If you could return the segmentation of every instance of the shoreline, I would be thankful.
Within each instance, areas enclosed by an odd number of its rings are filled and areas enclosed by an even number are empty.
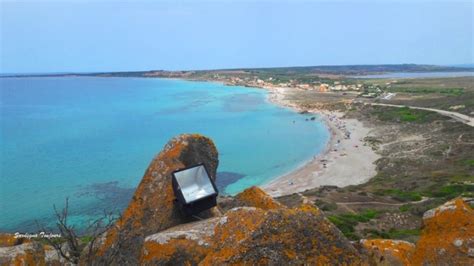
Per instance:
[[[369,135],[372,129],[365,126],[359,121],[355,119],[349,119],[343,118],[343,113],[339,112],[317,109],[306,110],[310,113],[318,115],[327,126],[329,130],[330,134],[329,140],[324,150],[297,168],[287,173],[277,177],[259,186],[273,197],[282,196],[300,192],[322,186],[335,186],[342,187],[361,184],[366,182],[377,174],[374,163],[380,156],[373,151],[372,148],[365,143],[364,138]],[[287,107],[299,112],[304,111],[300,107],[285,100],[286,93],[289,88],[275,87],[264,87],[269,93],[268,100],[276,105]]]

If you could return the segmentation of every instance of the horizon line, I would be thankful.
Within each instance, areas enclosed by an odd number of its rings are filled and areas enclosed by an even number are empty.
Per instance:
[[[317,65],[300,65],[286,66],[264,67],[249,67],[221,68],[199,69],[186,69],[176,70],[158,69],[136,70],[127,70],[105,71],[63,71],[53,72],[55,71],[47,72],[0,72],[0,75],[55,75],[78,74],[89,74],[112,73],[121,73],[144,72],[161,71],[168,72],[172,72],[213,71],[238,70],[270,69],[296,68],[317,67],[340,67],[363,66],[385,66],[392,65],[390,66],[401,65],[433,66],[454,67],[461,67],[465,66],[467,68],[474,67],[474,62],[470,63],[448,64],[435,64],[413,63],[394,63],[372,64],[339,64]]]

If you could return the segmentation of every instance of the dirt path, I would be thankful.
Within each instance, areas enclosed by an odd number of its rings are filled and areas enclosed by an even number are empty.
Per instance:
[[[349,206],[358,205],[365,205],[363,206],[368,207],[367,205],[383,207],[386,206],[392,206],[399,207],[408,204],[419,204],[429,200],[431,199],[428,197],[423,197],[422,199],[418,201],[414,201],[398,203],[391,203],[375,201],[370,201],[362,202],[364,201],[358,202],[335,202],[338,206],[343,208],[349,212],[352,213],[357,213]]]
[[[399,108],[406,107],[413,109],[416,109],[430,111],[436,112],[442,115],[450,117],[455,119],[463,123],[472,127],[474,127],[474,118],[471,117],[457,112],[448,111],[439,109],[420,107],[413,106],[399,105],[392,104],[376,103],[370,103],[364,102],[364,104],[368,104],[372,105],[383,106],[395,107]]]

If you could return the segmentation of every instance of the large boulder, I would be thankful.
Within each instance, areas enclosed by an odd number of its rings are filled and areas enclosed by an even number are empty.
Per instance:
[[[172,172],[179,169],[193,166],[197,164],[204,163],[209,172],[211,178],[215,179],[218,162],[218,155],[216,147],[210,139],[197,134],[184,134],[170,140],[163,149],[153,160],[146,171],[129,204],[122,216],[112,229],[107,232],[104,238],[100,241],[100,245],[96,253],[98,263],[136,264],[145,236],[162,231],[173,226],[192,221],[191,219],[182,215],[175,202],[175,198],[172,186]],[[213,211],[199,215],[203,217],[213,217]]]
[[[415,250],[411,260],[413,265],[474,265],[474,211],[463,199],[457,198],[425,213],[423,217],[423,227],[419,241],[417,242]]]
[[[260,265],[306,265],[357,265],[363,262],[359,253],[334,225],[328,221],[318,209],[310,205],[302,205],[301,207],[292,209],[283,208],[269,210],[247,207],[231,210],[226,215],[226,222],[216,226],[213,245],[211,251],[202,262],[203,265],[233,265],[237,264]]]
[[[244,203],[261,207],[237,207],[230,210],[220,217],[208,219],[193,223],[177,226],[147,237],[144,244],[140,263],[147,265],[227,265],[244,264],[249,265],[260,264],[283,265],[320,264],[359,264],[363,262],[359,253],[334,225],[329,222],[317,208],[311,205],[303,205],[298,208],[290,209],[279,204],[258,188],[250,188],[235,197]]]

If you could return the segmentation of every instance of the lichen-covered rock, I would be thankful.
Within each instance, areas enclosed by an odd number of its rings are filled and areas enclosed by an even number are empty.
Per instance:
[[[43,248],[40,244],[33,242],[23,244],[6,247],[0,247],[0,265],[25,265],[23,266],[32,265],[45,265],[45,254]]]
[[[331,265],[338,264],[355,265],[363,263],[360,254],[333,224],[328,221],[317,208],[309,205],[304,205],[299,208],[291,209],[284,208],[268,210],[263,210],[258,208],[246,207],[234,209],[227,213],[225,222],[216,225],[212,248],[209,253],[201,263],[203,265],[225,265],[242,264],[253,265],[257,264],[284,265]]]
[[[360,243],[361,247],[365,252],[371,265],[384,265],[397,266],[410,265],[411,257],[415,249],[415,245],[411,243],[404,241],[399,240],[379,239],[373,239],[369,240],[361,240]]]
[[[274,209],[283,208],[284,206],[275,200],[261,189],[255,186],[249,188],[238,194],[235,198],[239,203],[239,205],[244,206],[254,207],[266,210]]]
[[[417,242],[415,250],[411,260],[413,265],[474,265],[474,230],[474,210],[465,202],[461,198],[457,198],[425,213],[423,219],[423,227],[419,241]]]
[[[171,175],[173,171],[198,164],[204,163],[209,172],[211,178],[215,179],[218,162],[218,154],[216,148],[210,139],[197,134],[184,134],[170,140],[165,146],[162,152],[153,159],[133,196],[129,205],[124,212],[121,218],[112,229],[108,231],[97,252],[97,257],[102,258],[98,263],[136,264],[139,256],[144,237],[182,223],[189,222],[189,218],[183,216],[175,203],[175,198],[171,182]],[[210,213],[199,215],[203,217],[209,217],[213,215]]]
[[[212,218],[201,221],[176,226],[156,234],[151,235],[145,238],[145,242],[143,246],[142,253],[139,264],[146,265],[169,264],[174,265],[194,265],[199,263],[207,254],[213,240],[214,229],[217,224],[226,221],[224,216],[219,218]]]
[[[268,265],[337,264],[356,265],[364,262],[358,252],[336,227],[328,221],[318,209],[311,205],[303,205],[293,209],[282,207],[265,210],[261,208],[251,207],[238,207],[230,210],[222,216],[188,224],[180,225],[146,237],[142,252],[140,263],[147,265],[228,265],[243,264],[248,265],[263,264]],[[258,192],[259,197],[266,198],[267,194]],[[261,191],[253,188],[251,192]]]
[[[0,233],[0,247],[9,247],[22,244],[32,242],[28,239],[15,237],[15,235],[6,233]]]
[[[50,266],[68,265],[72,265],[73,264],[68,264],[58,253],[52,246],[48,245],[44,245],[45,261],[46,264]]]

